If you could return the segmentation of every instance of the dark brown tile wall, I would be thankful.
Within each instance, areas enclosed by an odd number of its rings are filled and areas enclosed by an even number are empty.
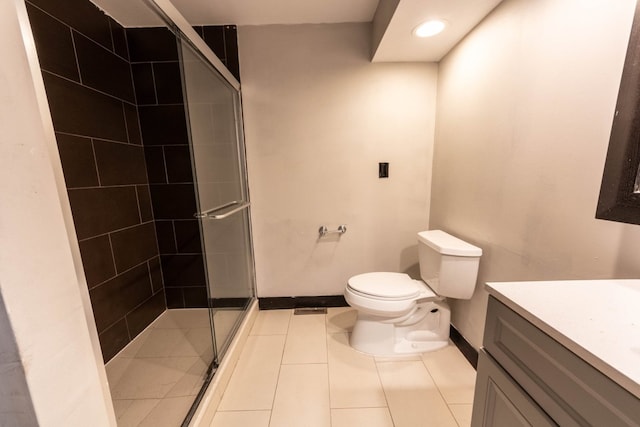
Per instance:
[[[207,297],[204,265],[199,226],[193,216],[196,206],[176,40],[165,28],[125,29],[86,0],[26,0],[52,116],[93,309],[105,361],[109,360],[166,308],[207,307]],[[236,26],[194,27],[239,81],[239,71]]]
[[[175,39],[166,28],[128,28],[126,32],[145,155],[159,251],[168,308],[207,307],[207,296],[203,254],[199,226],[193,216],[197,208],[190,155],[179,64],[178,46]],[[236,25],[193,27],[239,81],[239,67]]]
[[[197,210],[195,190],[188,143],[188,135],[176,41],[165,28],[132,28],[126,30],[129,44],[134,82],[145,153],[150,191],[155,221],[155,227],[160,254],[160,264],[163,274],[168,308],[207,307],[207,296],[203,254],[198,224],[193,215]],[[181,243],[186,239],[191,239],[189,246]]]
[[[151,204],[151,199],[125,31],[119,24],[101,12],[87,0],[27,0],[26,4],[35,39],[52,116],[94,314],[105,361],[109,360],[163,311],[166,307],[161,265]]]
[[[196,26],[194,28],[221,61],[238,81],[240,81],[240,73],[237,34],[237,27],[234,25],[225,25],[223,26]]]

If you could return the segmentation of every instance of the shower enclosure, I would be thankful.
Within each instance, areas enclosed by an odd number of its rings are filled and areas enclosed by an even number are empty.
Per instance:
[[[199,220],[205,258],[205,266],[209,284],[208,288],[217,358],[221,358],[228,346],[238,325],[254,294],[254,281],[249,210],[250,206],[248,193],[240,98],[239,94],[199,53],[185,37],[180,37],[180,43],[185,99],[189,125],[191,154],[197,191],[198,212],[196,216]]]
[[[168,1],[72,0],[25,0],[39,59],[71,207],[95,322],[117,417],[125,425],[173,426],[188,422],[249,309],[255,305],[255,284],[246,165],[239,84],[203,40],[215,47],[231,27],[199,27],[200,38]]]

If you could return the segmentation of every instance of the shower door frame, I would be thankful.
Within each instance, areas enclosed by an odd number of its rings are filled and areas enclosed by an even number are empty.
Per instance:
[[[229,83],[228,89],[233,90],[233,127],[235,131],[235,149],[237,157],[238,174],[240,179],[241,191],[241,200],[236,200],[205,210],[201,203],[201,199],[195,154],[195,142],[192,132],[192,124],[186,75],[186,67],[182,65],[181,69],[185,102],[184,106],[187,119],[190,149],[191,153],[198,212],[193,215],[198,219],[205,262],[204,264],[209,300],[213,300],[212,292],[215,287],[207,258],[207,248],[205,238],[206,229],[204,221],[221,219],[246,212],[246,231],[248,239],[248,254],[249,259],[247,264],[250,294],[242,309],[242,314],[235,322],[224,341],[220,341],[216,333],[215,322],[213,318],[214,307],[208,304],[214,348],[214,366],[218,365],[226,352],[249,308],[256,297],[256,282],[251,220],[250,198],[248,182],[242,111],[241,93],[239,89],[233,86],[207,59],[194,43],[178,29],[176,35],[179,44],[178,49],[181,64],[185,64],[182,42],[187,43],[189,48],[197,55],[204,65],[211,72],[222,78],[222,84]],[[222,211],[221,215],[210,215],[215,211]]]

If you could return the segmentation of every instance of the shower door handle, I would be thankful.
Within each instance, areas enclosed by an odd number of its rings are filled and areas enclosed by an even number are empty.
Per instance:
[[[201,213],[195,213],[194,216],[196,218],[205,219],[212,219],[217,220],[224,219],[232,215],[237,212],[249,207],[250,206],[249,202],[233,201],[228,203]],[[234,205],[238,205],[230,210],[226,212],[220,214],[216,214],[216,212],[224,210]]]

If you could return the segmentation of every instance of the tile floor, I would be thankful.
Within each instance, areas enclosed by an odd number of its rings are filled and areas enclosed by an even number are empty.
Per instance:
[[[213,349],[207,309],[182,309],[180,310],[167,310],[106,365],[106,369],[117,419],[119,427],[147,426],[158,427],[175,427],[181,424],[203,383],[206,372],[213,356]]]
[[[352,308],[331,308],[327,314],[294,315],[292,310],[263,311],[259,314],[218,408],[211,427],[283,427],[287,426],[304,427],[415,427],[424,426],[441,427],[470,426],[475,379],[475,371],[453,344],[436,352],[396,359],[376,358],[356,352],[348,346],[348,333],[356,318]]]

